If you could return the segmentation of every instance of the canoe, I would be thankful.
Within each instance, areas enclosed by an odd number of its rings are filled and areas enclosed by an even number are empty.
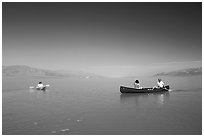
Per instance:
[[[140,104],[141,102],[140,98],[141,99],[142,99],[150,97],[156,97],[156,101],[157,99],[161,104],[164,101],[168,101],[170,96],[170,93],[168,92],[156,92],[152,93],[126,93],[120,94],[120,102],[126,104],[134,103],[135,104]]]
[[[29,87],[30,89],[43,90],[45,91],[47,88],[47,87],[51,86],[48,84],[42,87],[41,87],[35,86],[37,87],[31,86]]]
[[[46,90],[46,87],[41,87],[43,88],[36,87],[37,90]]]
[[[169,90],[169,86],[165,86],[165,88],[147,88],[137,89],[129,87],[121,86],[120,87],[120,92],[123,93],[153,93],[164,92],[168,92]]]

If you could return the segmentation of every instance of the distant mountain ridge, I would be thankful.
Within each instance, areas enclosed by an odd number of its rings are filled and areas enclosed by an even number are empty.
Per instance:
[[[87,73],[78,71],[58,71],[50,70],[35,68],[24,65],[14,65],[10,66],[2,66],[2,73],[3,77],[76,77],[87,78],[100,77],[94,74]]]
[[[191,68],[179,70],[168,72],[164,72],[155,74],[154,76],[189,76],[202,75],[202,67],[197,67],[199,68]]]
[[[37,77],[54,78],[72,77],[89,78],[99,77],[101,78],[104,76],[95,75],[97,74],[83,72],[79,71],[73,71],[75,70],[70,71],[62,70],[52,70],[42,69],[31,67],[24,65],[14,65],[10,66],[2,66],[2,76],[3,78],[10,77],[8,78],[17,77]],[[199,68],[191,68],[179,70],[168,72],[164,72],[158,73],[152,76],[189,76],[202,75],[202,67],[197,67]],[[136,77],[134,76],[125,76],[128,77]]]

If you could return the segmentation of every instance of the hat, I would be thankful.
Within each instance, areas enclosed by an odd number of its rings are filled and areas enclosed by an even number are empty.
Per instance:
[[[136,80],[135,83],[139,83],[139,80]]]

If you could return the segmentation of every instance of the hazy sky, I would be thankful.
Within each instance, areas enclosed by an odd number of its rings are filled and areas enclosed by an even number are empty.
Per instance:
[[[84,70],[100,74],[116,76],[134,73],[135,74],[151,71],[152,69],[159,70],[168,69],[168,66],[174,66],[174,70],[180,66],[201,66],[202,54],[202,3],[197,2],[193,3],[155,3],[101,3],[22,3],[18,3],[3,3],[2,8],[3,12],[2,16],[3,20],[2,26],[3,32],[3,43],[2,47],[3,65],[26,65],[34,67],[50,69],[65,69]]]

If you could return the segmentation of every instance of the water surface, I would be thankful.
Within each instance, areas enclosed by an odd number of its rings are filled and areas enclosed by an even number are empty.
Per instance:
[[[38,82],[37,79],[3,79],[2,108],[2,120],[3,124],[2,129],[4,135],[21,135],[25,134],[30,135],[47,135],[51,134],[56,135],[66,134],[85,135],[126,135],[130,134],[141,135],[149,135],[160,134],[164,135],[189,134],[191,135],[202,134],[202,92],[201,77],[193,77],[189,78],[163,78],[166,82],[168,81],[173,91],[163,94],[121,94],[119,91],[119,86],[122,85],[132,86],[133,79],[108,79],[98,78],[86,79],[75,78],[53,79],[43,79],[43,83],[52,85],[45,91],[39,91],[27,88]],[[152,86],[156,83],[153,78],[140,78],[141,84],[145,87]]]

